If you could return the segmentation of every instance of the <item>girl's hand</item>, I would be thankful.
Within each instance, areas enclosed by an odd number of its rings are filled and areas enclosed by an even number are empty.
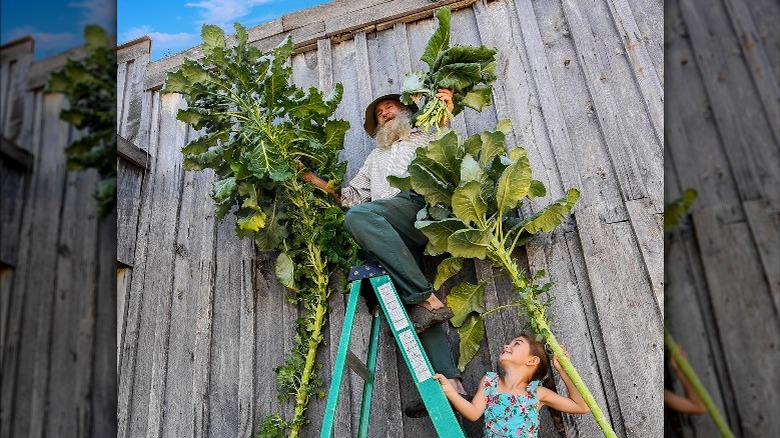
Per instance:
[[[452,385],[448,378],[441,374],[436,374],[432,377],[439,382],[445,394],[453,394],[457,393],[455,389]]]
[[[670,354],[669,358],[669,362],[670,366],[675,373],[679,376],[683,374],[680,367],[675,358],[675,356]],[[685,351],[681,348],[679,349],[680,355],[683,358],[687,360],[687,355]]]
[[[435,97],[445,102],[447,109],[450,113],[454,110],[454,105],[452,100],[453,96],[453,89],[440,88],[435,95]]]
[[[562,368],[559,362],[558,363],[557,353],[553,353],[553,363],[556,370],[561,371]],[[567,350],[562,344],[561,347],[563,351],[566,358],[570,360],[570,355]]]

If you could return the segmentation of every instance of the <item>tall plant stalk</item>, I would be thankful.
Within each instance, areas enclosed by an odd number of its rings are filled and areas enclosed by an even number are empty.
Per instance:
[[[679,346],[667,329],[665,328],[664,332],[665,346],[669,351],[685,376],[691,384],[697,395],[706,407],[709,414],[723,438],[733,438],[734,436],[728,425],[706,389],[691,366],[686,357],[682,354]]]
[[[177,112],[177,119],[189,124],[202,133],[183,148],[185,170],[213,169],[217,177],[212,194],[218,219],[223,219],[233,210],[236,218],[235,231],[238,236],[252,238],[260,251],[278,251],[274,268],[277,279],[289,290],[288,301],[303,308],[303,316],[296,321],[293,349],[275,370],[280,401],[292,399],[294,403],[292,420],[285,420],[279,412],[266,415],[258,434],[263,438],[298,437],[308,421],[305,415],[312,394],[324,395],[319,389],[322,383],[316,375],[321,366],[316,359],[328,313],[329,281],[334,272],[347,269],[356,262],[356,246],[343,227],[344,213],[337,202],[322,190],[304,182],[298,167],[313,170],[329,180],[334,187],[341,185],[347,164],[338,160],[348,122],[331,118],[341,100],[343,89],[339,83],[328,96],[314,87],[306,91],[291,83],[288,60],[294,50],[289,37],[267,54],[248,43],[246,29],[236,23],[235,41],[229,48],[223,31],[216,26],[204,25],[202,32],[204,58],[199,60],[185,59],[180,69],[167,75],[164,91],[182,94],[188,107]]]
[[[526,315],[531,319],[535,334],[540,334],[546,343],[557,356],[559,362],[580,393],[597,423],[606,437],[612,438],[617,437],[611,425],[576,369],[564,352],[561,346],[552,332],[545,314],[544,306],[540,306],[536,300],[530,299],[522,302]],[[501,267],[508,275],[515,290],[520,297],[534,296],[529,286],[529,282],[519,270],[516,264],[504,247],[494,247],[495,255],[500,261]]]

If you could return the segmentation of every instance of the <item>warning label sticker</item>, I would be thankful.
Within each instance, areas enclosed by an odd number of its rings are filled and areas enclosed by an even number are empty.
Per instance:
[[[377,288],[380,296],[385,305],[386,308],[393,327],[396,332],[408,327],[409,325],[405,312],[397,296],[394,292],[390,283],[385,283]]]
[[[399,338],[408,358],[415,376],[419,383],[432,377],[431,371],[427,365],[419,345],[414,338],[411,330],[407,330],[399,334]]]

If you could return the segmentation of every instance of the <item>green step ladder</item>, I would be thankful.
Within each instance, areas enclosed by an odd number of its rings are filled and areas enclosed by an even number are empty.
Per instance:
[[[357,279],[351,283],[347,307],[322,425],[320,438],[329,438],[333,436],[334,419],[345,368],[348,364],[365,381],[363,391],[357,437],[367,437],[379,340],[379,332],[382,316],[377,308],[373,313],[366,363],[361,362],[349,348],[355,314],[363,281],[369,281],[383,314],[389,325],[416,386],[427,409],[434,427],[439,437],[456,438],[466,438],[439,383],[434,379],[431,365],[391,280],[387,275]]]

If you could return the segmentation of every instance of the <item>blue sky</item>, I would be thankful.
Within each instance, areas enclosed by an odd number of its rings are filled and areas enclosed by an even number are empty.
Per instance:
[[[116,2],[104,0],[50,1],[20,0],[1,0],[0,5],[0,45],[28,35],[35,39],[35,58],[40,59],[83,44],[83,29],[86,24],[97,24],[109,30],[112,35],[116,24]]]
[[[193,47],[200,43],[200,30],[203,24],[215,24],[225,29],[226,33],[234,33],[233,23],[237,21],[248,28],[278,18],[287,13],[327,2],[327,0],[211,0],[191,1],[183,0],[161,1],[135,0],[117,0],[117,26],[118,44],[123,43],[147,34],[152,40],[152,58],[157,59]]]
[[[31,34],[35,41],[36,60],[43,58],[83,44],[83,25],[96,23],[109,30],[109,34],[116,34],[119,44],[147,34],[152,40],[152,58],[156,59],[185,50],[200,43],[200,29],[203,24],[216,24],[233,34],[233,22],[237,21],[248,28],[278,18],[287,13],[327,2],[328,0],[119,0],[81,0],[69,1],[1,0],[0,27],[0,45]]]

